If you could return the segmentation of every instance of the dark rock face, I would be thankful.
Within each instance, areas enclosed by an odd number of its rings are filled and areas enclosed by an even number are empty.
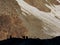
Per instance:
[[[22,36],[26,36],[27,30],[23,25],[23,21],[21,20],[19,16],[20,16],[21,12],[20,8],[15,0],[0,0],[0,40],[3,40],[9,38],[11,36],[12,37],[21,38]],[[20,14],[17,13],[18,9],[20,12],[19,11]]]
[[[56,38],[48,39],[42,39],[44,40],[37,38],[36,39],[30,38],[23,39],[19,38],[11,38],[6,40],[0,41],[0,45],[60,45],[60,37],[54,37]]]

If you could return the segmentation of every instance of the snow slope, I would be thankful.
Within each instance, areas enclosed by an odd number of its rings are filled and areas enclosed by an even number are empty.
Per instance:
[[[60,5],[56,5],[52,6],[53,5],[50,6],[46,4],[45,5],[52,10],[50,11],[52,12],[45,12],[41,11],[37,8],[29,4],[23,0],[16,0],[21,7],[22,11],[23,11],[28,14],[30,15],[31,13],[33,17],[34,16],[38,19],[42,20],[44,24],[42,29],[44,33],[45,33],[51,36],[60,36]],[[58,0],[57,1],[60,3],[60,1]],[[27,17],[26,13],[24,16],[26,16]],[[46,0],[46,1],[47,1],[48,0]],[[37,28],[37,27],[36,26],[36,28]]]

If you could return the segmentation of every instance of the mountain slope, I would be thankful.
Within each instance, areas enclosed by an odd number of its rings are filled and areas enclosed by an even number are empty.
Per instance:
[[[9,36],[17,38],[21,38],[21,37],[26,35],[27,31],[26,27],[23,25],[23,22],[20,18],[21,13],[21,9],[18,4],[15,0],[0,0],[0,40],[3,40],[9,38],[11,37]],[[17,13],[18,9],[20,12],[19,11],[20,14]]]
[[[26,25],[26,27],[29,29],[30,32],[29,32],[29,35],[28,36],[31,35],[31,37],[48,38],[50,37],[60,36],[60,15],[59,14],[60,14],[60,8],[59,7],[60,7],[60,4],[59,1],[56,0],[47,0],[47,1],[46,0],[44,1],[44,0],[16,0],[18,3],[21,6],[22,14],[21,16],[25,22],[26,22],[25,25]],[[45,36],[46,34],[47,36]],[[39,21],[39,20],[41,20]],[[26,23],[28,23],[26,24]],[[41,33],[41,32],[43,32]],[[35,19],[35,20],[34,20]],[[36,22],[37,22],[37,23]],[[41,27],[41,28],[40,28]],[[43,34],[43,35],[42,35]]]

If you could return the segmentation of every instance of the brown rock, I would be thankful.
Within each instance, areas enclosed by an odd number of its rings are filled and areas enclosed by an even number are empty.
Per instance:
[[[0,40],[3,40],[9,38],[11,37],[9,36],[17,38],[21,38],[22,36],[26,36],[27,30],[23,24],[23,22],[20,18],[19,16],[21,15],[21,11],[19,6],[15,0],[0,0]],[[19,14],[17,13],[18,9],[20,11]]]
[[[50,5],[51,3],[52,5],[55,4],[55,5],[60,5],[60,3],[57,2],[57,0],[48,0],[46,1],[46,0],[23,0],[26,1],[29,4],[39,9],[40,11],[49,12],[52,10],[48,8],[47,6],[44,5],[47,4]],[[48,2],[47,2],[48,1]]]

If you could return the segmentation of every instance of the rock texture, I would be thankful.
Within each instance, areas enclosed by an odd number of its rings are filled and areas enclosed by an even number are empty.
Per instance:
[[[20,18],[21,12],[21,8],[20,7],[15,0],[0,0],[0,40],[3,40],[9,38],[11,37],[9,36],[17,38],[22,38],[22,36],[26,36],[27,30],[25,26],[24,27],[23,22]],[[18,14],[17,12],[19,9],[20,13]]]
[[[50,38],[58,36],[60,36],[60,4],[59,0],[58,1],[56,0],[0,0],[0,40],[3,40],[9,38],[11,37],[9,36],[17,38],[22,38],[22,36],[28,36],[30,38],[39,38],[43,39]]]

